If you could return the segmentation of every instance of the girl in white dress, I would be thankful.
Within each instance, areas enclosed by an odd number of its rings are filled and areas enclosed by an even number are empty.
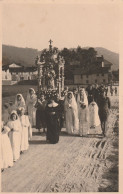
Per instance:
[[[21,131],[22,129],[21,124],[16,111],[12,111],[12,112],[10,116],[10,120],[7,125],[10,129],[9,136],[12,148],[13,154],[13,158],[14,162],[18,160],[20,156],[20,145],[21,135]]]
[[[65,114],[66,130],[68,134],[71,134],[75,132],[75,133],[78,132],[79,128],[78,114],[78,110],[76,101],[74,97],[73,92],[68,92],[67,96],[65,98],[64,106]]]
[[[12,167],[13,165],[13,155],[11,146],[10,141],[8,135],[9,130],[10,132],[10,128],[6,126],[3,125],[3,121],[2,123],[1,130],[1,166],[2,172],[5,168]]]
[[[100,125],[100,121],[98,113],[98,106],[95,101],[92,101],[89,105],[89,118],[90,128],[95,128],[95,127]]]
[[[26,107],[24,98],[23,98],[22,94],[17,94],[15,100],[15,107],[14,105],[15,109],[16,110],[21,107],[25,107],[24,108]]]
[[[28,115],[24,115],[25,111],[26,110],[22,107],[18,109],[18,113],[20,120],[22,128],[21,135],[21,149],[20,147],[21,153],[22,153],[27,150],[28,150],[29,146],[29,141],[28,143],[29,139],[29,136],[30,132],[29,134],[30,130],[32,134],[32,132],[31,125],[29,121]]]
[[[79,117],[79,132],[80,136],[86,135],[88,133],[89,129],[89,116],[88,105],[88,101],[87,96],[83,87],[80,91],[80,93],[78,95],[77,101],[78,109],[79,115],[78,113]]]
[[[78,109],[80,108],[80,104],[83,103],[87,105],[88,107],[88,100],[87,95],[84,88],[81,88],[78,95],[77,99]]]
[[[26,103],[26,107],[29,117],[30,122],[32,127],[35,127],[36,125],[36,110],[35,106],[37,101],[37,97],[35,93],[35,90],[32,88],[30,88],[27,95]]]

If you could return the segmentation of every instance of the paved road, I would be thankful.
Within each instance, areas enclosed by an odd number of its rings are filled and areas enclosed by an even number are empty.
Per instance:
[[[103,139],[101,135],[90,135],[86,137],[69,136],[63,131],[60,136],[60,140],[58,144],[52,145],[47,143],[46,145],[45,136],[33,129],[33,138],[30,144],[29,150],[23,154],[13,167],[5,170],[2,174],[2,191],[5,192],[82,192],[113,191],[117,191],[118,188],[117,183],[117,167],[115,173],[109,172],[113,164],[113,170],[118,164],[118,144],[116,139],[114,135],[112,135],[112,130],[116,123],[117,114],[118,110],[118,101],[116,96],[112,101],[112,110],[110,116],[110,122],[108,126],[107,137]],[[115,185],[113,188],[114,182],[111,181],[115,179]],[[98,134],[100,131],[98,128],[97,130]],[[116,143],[115,147],[114,148],[113,143]],[[108,159],[112,157],[112,161]]]

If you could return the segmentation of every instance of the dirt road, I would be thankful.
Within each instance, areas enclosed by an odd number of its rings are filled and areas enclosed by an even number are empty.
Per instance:
[[[2,191],[5,192],[92,192],[103,191],[114,192],[118,191],[118,97],[112,97],[111,101],[112,103],[112,107],[110,115],[107,133],[106,137],[104,138],[100,135],[88,135],[87,137],[69,136],[63,131],[61,134],[59,143],[55,145],[46,144],[45,140],[45,136],[41,135],[34,129],[32,141],[30,143],[30,147],[28,151],[22,155],[12,168],[6,169],[2,174]]]

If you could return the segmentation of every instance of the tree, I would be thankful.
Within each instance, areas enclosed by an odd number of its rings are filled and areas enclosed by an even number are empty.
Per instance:
[[[2,65],[10,65],[10,60],[7,56],[3,56],[2,59]]]

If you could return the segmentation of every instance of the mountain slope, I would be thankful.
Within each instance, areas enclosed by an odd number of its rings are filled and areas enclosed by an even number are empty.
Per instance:
[[[37,49],[27,48],[22,48],[11,46],[3,45],[2,48],[3,64],[4,65],[6,65],[6,63],[14,63],[18,64],[19,63],[25,66],[34,66],[35,64],[35,59],[38,54],[40,54],[40,53]]]
[[[36,50],[38,49],[26,48],[22,48],[13,46],[3,45],[2,44],[2,49],[3,65],[14,63],[19,64],[19,63],[25,66],[35,66],[35,59],[37,55],[40,55],[41,51]],[[101,47],[96,47],[95,50],[96,50],[98,55],[103,55],[105,59],[112,63],[113,64],[112,69],[115,70],[119,69],[119,54],[106,49]]]

